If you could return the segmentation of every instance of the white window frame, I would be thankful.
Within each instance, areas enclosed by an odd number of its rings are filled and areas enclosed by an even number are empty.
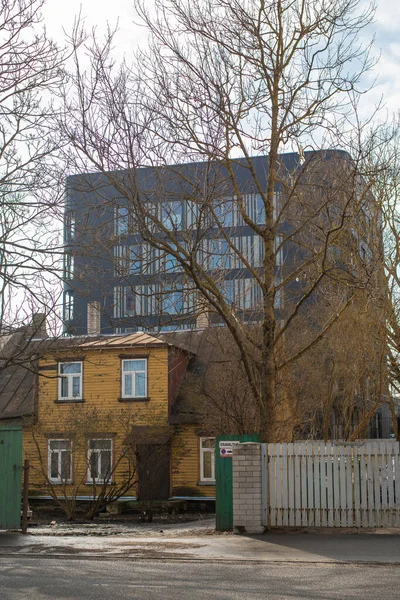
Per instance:
[[[74,241],[75,236],[76,214],[74,210],[69,209],[65,211],[64,222],[64,240],[66,243]]]
[[[199,442],[200,466],[200,482],[214,484],[215,482],[215,438],[211,436],[209,437],[200,437]],[[212,477],[208,478],[204,476],[204,453],[211,453],[211,465]],[[214,448],[203,448],[203,442],[206,440],[214,440]]]
[[[48,440],[48,477],[51,482],[60,484],[65,483],[72,483],[73,461],[73,445],[72,440],[64,438],[54,438]],[[61,453],[62,451],[70,453],[70,468],[69,477],[63,480],[60,474],[61,470]],[[51,477],[51,456],[56,452],[59,454],[58,459],[58,477]],[[69,445],[69,449],[59,450],[51,450],[51,442],[65,442]]]
[[[107,449],[96,449],[90,448],[90,443],[98,441],[105,442],[110,442],[110,470],[109,477],[105,483],[112,483],[113,469],[113,442],[112,438],[92,438],[88,440],[88,452],[87,456],[88,460],[87,477],[87,484],[104,484],[105,482],[104,478],[99,477],[96,479],[91,478],[91,460],[92,454],[97,454],[97,468],[99,474],[101,470],[99,467],[100,456],[102,451]]]
[[[148,358],[139,357],[137,358],[133,357],[130,359],[121,359],[121,390],[122,398],[144,398],[148,397]],[[144,395],[136,395],[136,384],[134,375],[139,372],[145,372],[145,391]],[[143,360],[145,363],[145,367],[144,371],[124,371],[124,364],[133,360]],[[126,394],[125,389],[125,374],[132,374],[132,386],[133,394]]]
[[[74,290],[66,290],[65,292],[64,290],[63,303],[63,315],[64,321],[70,321],[74,319]]]
[[[83,361],[60,361],[58,364],[58,401],[71,401],[82,400],[83,396]],[[61,369],[61,365],[65,364],[80,364],[81,368],[80,373],[76,373],[64,374],[60,373]],[[73,377],[80,377],[80,392],[78,396],[73,396]],[[62,380],[67,378],[68,382],[68,396],[62,396]]]
[[[74,271],[75,263],[74,258],[75,258],[73,254],[67,252],[64,256],[64,277],[67,279],[73,279],[74,277]]]
[[[120,236],[122,237],[128,235],[130,232],[131,227],[130,226],[131,215],[130,213],[129,206],[122,205],[115,207],[114,222],[114,232],[116,236]],[[123,210],[127,214],[121,214]]]

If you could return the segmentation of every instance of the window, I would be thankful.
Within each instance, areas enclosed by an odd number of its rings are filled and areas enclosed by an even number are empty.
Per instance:
[[[64,242],[73,242],[75,235],[75,224],[76,220],[75,211],[69,210],[65,212],[64,225]]]
[[[59,400],[75,400],[82,399],[82,362],[60,362],[58,365],[58,378],[59,376],[58,397]]]
[[[234,222],[234,211],[233,200],[225,198],[222,202],[214,207],[214,211],[216,220],[219,225],[223,227],[229,227],[233,226]]]
[[[170,253],[160,253],[160,262],[159,266],[160,270],[167,272],[177,272],[182,270],[181,264],[176,256]],[[179,244],[179,254],[181,257],[181,248],[185,251],[185,244],[182,240]],[[172,243],[170,244],[172,251],[178,252],[178,248],[176,244]]]
[[[262,292],[261,288],[254,279],[246,278],[238,278],[222,281],[218,285],[219,289],[223,294],[227,302],[233,305],[240,310],[251,310],[249,309],[259,310],[262,302]]]
[[[254,219],[255,223],[260,224],[264,224],[265,222],[265,206],[263,198],[260,194],[255,194],[255,210]]]
[[[114,287],[114,317],[117,318],[158,314],[159,310],[158,303],[158,285],[138,285],[140,286],[126,287],[118,286]]]
[[[197,229],[198,225],[199,213],[199,208],[197,204],[192,201],[186,201],[186,229]]]
[[[64,257],[64,275],[66,279],[73,279],[74,275],[74,256],[68,253],[66,253]]]
[[[178,230],[182,228],[183,224],[183,203],[180,201],[175,201],[164,203],[161,207],[161,221],[164,227],[169,230]]]
[[[112,439],[93,439],[89,440],[88,451],[88,483],[103,483],[111,480],[112,472]]]
[[[126,235],[134,232],[134,223],[133,214],[129,207],[125,206],[120,206],[115,209],[115,235]]]
[[[200,438],[200,481],[214,483],[215,481],[215,438]]]
[[[142,248],[140,243],[128,246],[114,246],[114,276],[127,276],[140,274],[142,262]]]
[[[227,269],[231,268],[230,251],[230,247],[228,246],[228,242],[224,239],[209,239],[208,242],[208,270],[221,269]]]
[[[141,253],[141,244],[136,244],[129,247],[129,274],[139,274],[141,271],[141,262],[142,258]]]
[[[165,285],[163,291],[162,300],[163,312],[170,314],[178,314],[182,312],[183,306],[183,290],[182,286],[178,284],[179,285]]]
[[[49,479],[55,483],[66,483],[72,481],[72,445],[70,440],[58,439],[60,440],[49,440],[48,445],[48,449]]]
[[[64,292],[64,304],[63,308],[64,316],[64,321],[68,321],[73,319],[74,317],[74,294],[73,290],[68,290]]]
[[[128,289],[127,288],[125,295],[125,315],[128,316],[133,316],[135,313],[135,296],[134,292]]]
[[[143,398],[147,396],[147,359],[128,359],[126,360],[122,360],[122,398]]]

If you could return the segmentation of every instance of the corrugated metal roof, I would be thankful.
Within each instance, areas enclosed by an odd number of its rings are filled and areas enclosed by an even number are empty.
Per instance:
[[[169,344],[163,340],[157,338],[149,335],[143,332],[137,332],[132,334],[115,337],[115,336],[103,339],[99,339],[81,344],[79,344],[79,348],[105,348],[109,347],[113,348],[118,347],[148,346],[167,346]]]

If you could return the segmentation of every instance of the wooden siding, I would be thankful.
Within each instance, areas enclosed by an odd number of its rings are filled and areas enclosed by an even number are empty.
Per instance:
[[[43,470],[47,470],[48,439],[71,439],[73,444],[73,469],[74,485],[79,484],[79,495],[90,495],[92,485],[85,485],[87,465],[87,439],[110,437],[113,441],[113,457],[115,462],[122,450],[124,439],[132,426],[149,425],[168,426],[168,347],[148,348],[144,354],[143,348],[129,348],[129,356],[148,356],[148,401],[136,402],[120,402],[121,390],[121,349],[108,348],[104,350],[83,348],[68,349],[68,360],[83,358],[83,402],[55,402],[58,398],[57,360],[64,360],[62,351],[56,356],[46,356],[40,363],[41,374],[39,378],[38,399],[38,425],[25,429],[23,437],[24,454],[31,462],[30,487],[38,493],[45,493]],[[124,477],[127,466],[123,460],[116,471],[116,480]],[[131,490],[127,495],[134,495],[136,490]]]
[[[169,355],[169,413],[170,415],[175,402],[179,386],[179,385],[186,371],[189,361],[189,356],[187,353],[175,348],[170,348]]]
[[[177,427],[172,440],[172,458],[171,462],[172,472],[172,495],[177,496],[196,496],[215,497],[215,485],[199,485],[200,473],[200,447],[199,443],[200,437],[196,432],[198,426],[194,425],[181,425]]]

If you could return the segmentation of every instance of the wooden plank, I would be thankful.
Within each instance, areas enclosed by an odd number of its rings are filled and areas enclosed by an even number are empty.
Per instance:
[[[397,446],[393,455],[394,463],[394,472],[395,476],[394,487],[394,505],[395,507],[393,516],[396,527],[400,527],[400,454]]]
[[[326,453],[327,487],[327,523],[329,527],[333,527],[335,522],[334,519],[334,502],[333,479],[333,450],[332,445],[330,442],[326,444],[326,448],[325,453]]]
[[[381,483],[382,475],[381,468],[382,464],[380,452],[380,444],[377,442],[373,442],[373,454],[374,458],[373,467],[374,497],[375,507],[375,527],[381,527]]]
[[[388,514],[387,520],[388,518],[389,527],[396,527],[396,522],[394,509],[395,499],[394,486],[395,476],[394,463],[394,459],[396,448],[395,443],[394,445],[392,440],[386,442],[387,453],[387,457],[388,483],[388,492],[387,496],[388,504],[387,508]]]
[[[360,477],[360,462],[361,458],[360,453],[361,448],[359,446],[355,446],[353,450],[353,513],[354,525],[360,529],[362,520],[361,513],[361,501],[360,484],[361,486]]]
[[[296,523],[295,522],[295,480],[294,455],[294,443],[287,443],[288,461],[288,522],[289,526],[293,527]]]
[[[294,444],[294,452],[295,474],[295,526],[301,526],[302,522],[302,515],[301,511],[302,507],[301,490],[301,469],[300,448],[300,444]]]
[[[276,486],[276,455],[275,444],[268,444],[269,464],[269,479],[270,503],[269,507],[270,515],[270,519],[271,527],[276,526]]]
[[[374,459],[372,451],[372,443],[368,442],[366,445],[366,450],[365,457],[366,455],[367,475],[367,482],[368,522],[368,527],[375,527],[376,522],[375,517],[374,485],[373,484],[373,463]]]
[[[301,475],[301,487],[302,495],[301,502],[302,526],[308,526],[308,508],[307,485],[307,467],[306,444],[300,444]]]
[[[345,448],[346,479],[346,507],[347,527],[354,527],[354,520],[353,487],[353,480],[354,472],[353,455],[355,447],[351,445],[347,445]]]
[[[315,508],[313,490],[313,444],[309,441],[306,446],[307,466],[307,480],[308,502],[308,512],[307,510],[308,518],[308,526],[315,526]]]
[[[288,522],[288,463],[287,444],[282,442],[281,447],[281,462],[282,484],[281,492],[282,494],[282,526],[287,527],[289,523]]]
[[[359,448],[360,458],[360,492],[361,514],[361,527],[369,527],[368,502],[368,490],[367,485],[368,481],[367,460],[365,444],[364,444]]]
[[[320,473],[320,487],[321,509],[321,526],[326,527],[328,523],[327,514],[327,486],[326,463],[326,449],[325,445],[322,441],[320,444],[320,451],[319,455],[320,467],[319,469]]]
[[[276,495],[276,526],[282,526],[282,499],[281,490],[282,486],[281,483],[282,479],[281,454],[281,444],[276,444],[276,491],[275,489]]]
[[[340,518],[340,490],[339,467],[339,456],[338,447],[335,443],[333,446],[333,453],[332,457],[333,465],[333,485],[334,507],[334,525],[339,528],[341,523]]]
[[[346,471],[345,450],[343,445],[340,445],[339,450],[339,470],[340,492],[340,527],[347,527],[347,522],[346,499]]]
[[[380,484],[381,488],[381,512],[380,521],[382,527],[389,527],[389,513],[388,506],[389,498],[388,500],[389,490],[389,475],[390,477],[389,469],[388,446],[391,446],[390,441],[387,445],[386,441],[381,441],[379,444],[379,448],[381,460],[380,470],[381,472]]]
[[[314,489],[314,504],[315,508],[314,515],[315,521],[314,523],[316,527],[321,527],[321,492],[320,469],[320,453],[321,451],[319,442],[315,442],[312,444],[313,454],[313,467]]]

